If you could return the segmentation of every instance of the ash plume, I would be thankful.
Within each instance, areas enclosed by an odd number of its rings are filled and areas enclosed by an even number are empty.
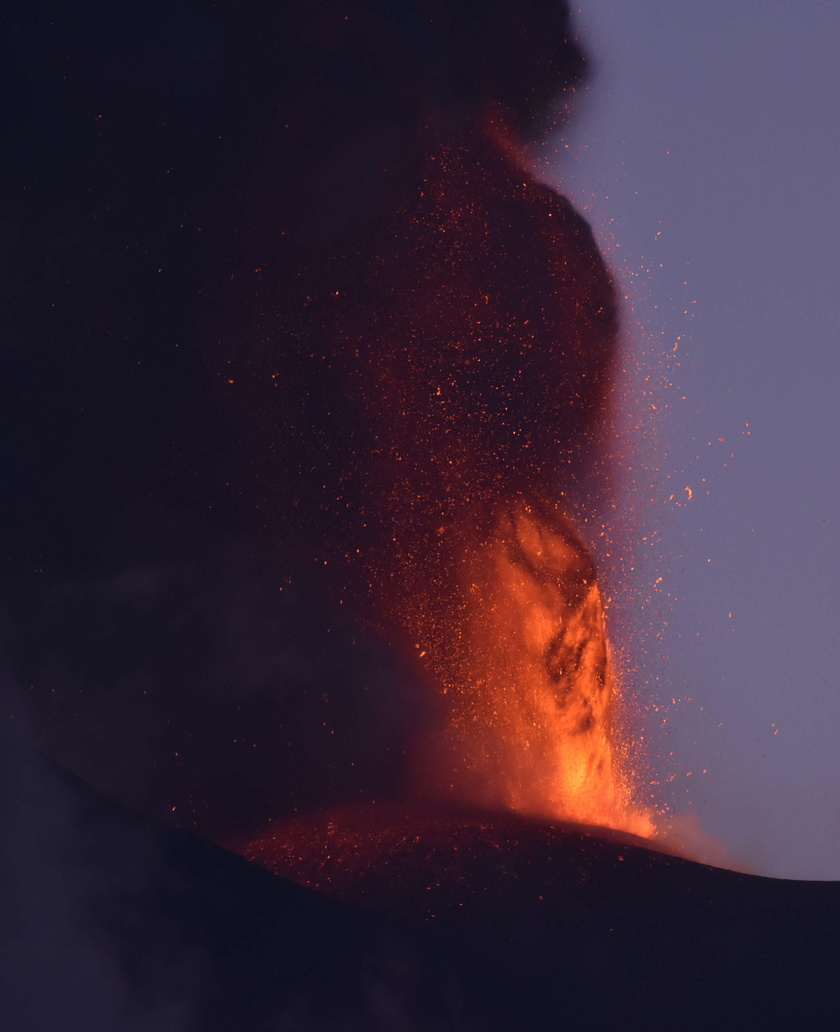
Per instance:
[[[51,755],[131,806],[231,839],[273,813],[399,793],[413,780],[409,739],[440,718],[439,703],[420,687],[428,677],[383,609],[410,627],[405,600],[414,593],[451,608],[447,521],[462,522],[452,498],[468,490],[479,534],[491,528],[499,495],[551,499],[566,479],[583,483],[608,392],[615,314],[609,279],[587,227],[563,200],[531,182],[520,197],[511,186],[522,175],[501,152],[537,125],[547,98],[580,81],[585,65],[564,5],[493,3],[250,4],[130,6],[111,18],[95,3],[17,12],[7,39],[7,130],[16,142],[7,182],[21,200],[9,220],[12,308],[4,416],[16,491],[5,506],[8,557],[5,578],[12,669],[30,704],[36,736]],[[437,179],[443,199],[422,191],[443,146],[455,175]],[[448,237],[441,222],[471,212]],[[35,271],[46,252],[47,278]]]

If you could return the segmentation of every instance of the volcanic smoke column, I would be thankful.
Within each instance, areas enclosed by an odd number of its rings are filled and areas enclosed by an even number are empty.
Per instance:
[[[416,793],[649,833],[652,822],[634,804],[616,754],[612,683],[601,599],[593,565],[562,504],[565,493],[589,501],[592,517],[604,499],[603,457],[617,328],[614,287],[588,226],[566,200],[532,179],[517,142],[532,131],[534,112],[559,90],[579,82],[584,58],[570,37],[566,5],[453,2],[416,5],[428,15],[425,34],[414,31],[395,7],[373,5],[363,31],[336,14],[341,59],[332,35],[317,56],[324,66],[308,93],[288,103],[280,134],[287,155],[310,145],[312,111],[332,112],[328,136],[345,158],[356,201],[320,192],[331,218],[295,220],[291,211],[281,235],[284,273],[273,296],[253,295],[256,361],[236,372],[237,384],[272,385],[255,403],[276,420],[263,478],[268,511],[294,581],[326,586],[333,599],[414,661],[440,705],[437,727],[422,737],[410,781]],[[350,67],[381,76],[366,94],[344,87]],[[394,61],[396,39],[413,48],[410,60]],[[382,47],[379,65],[369,65],[368,51]]]
[[[654,830],[650,817],[633,803],[627,777],[617,761],[612,718],[614,692],[602,602],[592,561],[563,510],[562,493],[575,480],[596,497],[594,461],[601,451],[616,331],[612,284],[588,227],[564,200],[530,178],[496,109],[455,138],[438,127],[423,134],[423,186],[396,209],[371,265],[379,299],[375,336],[359,332],[351,351],[363,361],[347,372],[376,431],[366,474],[382,491],[376,507],[386,533],[366,564],[366,591],[380,622],[422,664],[442,702],[443,724],[421,747],[415,787],[422,792],[490,807],[609,826],[649,836]]]

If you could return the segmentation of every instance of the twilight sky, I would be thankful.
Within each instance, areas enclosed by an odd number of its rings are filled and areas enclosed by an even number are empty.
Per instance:
[[[644,386],[647,395],[624,418],[644,424],[643,443],[633,459],[639,550],[631,595],[652,599],[638,617],[638,673],[630,687],[646,707],[655,777],[671,778],[665,797],[676,813],[695,813],[702,827],[760,874],[802,878],[840,878],[840,716],[837,572],[840,568],[840,506],[837,317],[840,143],[836,111],[840,90],[840,4],[825,0],[795,4],[781,0],[714,0],[702,5],[660,0],[588,0],[578,13],[578,25],[597,71],[571,134],[553,144],[552,180],[587,214],[627,296],[626,357],[630,390]]]

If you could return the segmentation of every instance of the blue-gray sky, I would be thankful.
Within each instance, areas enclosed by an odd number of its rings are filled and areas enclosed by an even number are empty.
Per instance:
[[[661,0],[586,0],[576,22],[598,69],[573,130],[559,141],[551,174],[589,217],[628,297],[626,362],[637,387],[644,371],[652,378],[634,413],[648,428],[637,460],[636,495],[650,497],[638,512],[636,536],[660,535],[641,547],[634,588],[654,599],[638,622],[652,630],[631,689],[664,712],[648,711],[655,770],[671,783],[662,791],[676,812],[696,814],[702,826],[760,873],[799,878],[840,878],[840,712],[837,572],[840,568],[840,479],[838,469],[840,356],[837,323],[840,138],[836,110],[840,92],[840,6],[830,0],[713,0],[702,5]]]

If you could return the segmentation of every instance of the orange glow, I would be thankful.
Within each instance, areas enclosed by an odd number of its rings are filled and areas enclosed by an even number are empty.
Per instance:
[[[449,636],[448,648],[428,647],[424,661],[446,698],[446,728],[427,743],[420,771],[421,786],[433,793],[488,808],[509,810],[535,817],[570,820],[620,829],[642,836],[654,835],[652,816],[633,803],[629,782],[617,759],[612,718],[615,693],[601,595],[590,557],[565,520],[555,513],[550,519],[521,502],[503,509],[487,539],[468,543],[457,569],[460,597],[458,624],[440,629]]]

